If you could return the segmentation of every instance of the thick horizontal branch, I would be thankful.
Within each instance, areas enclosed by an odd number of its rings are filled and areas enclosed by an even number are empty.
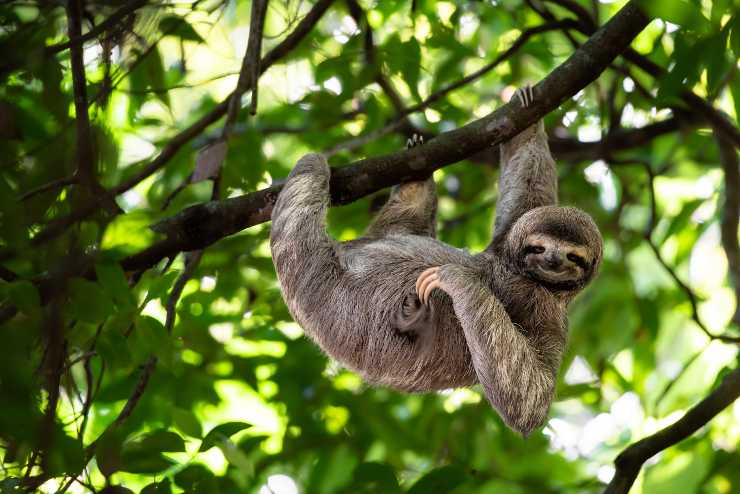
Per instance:
[[[515,102],[505,105],[489,115],[450,132],[444,133],[422,146],[383,156],[368,158],[332,171],[331,184],[332,203],[336,205],[348,203],[384,188],[406,180],[423,178],[439,168],[461,160],[512,137],[544,116],[598,77],[620,53],[627,49],[634,38],[649,22],[648,17],[638,9],[634,0],[624,7],[603,27],[599,30],[568,59],[534,87],[535,103],[525,109]],[[163,258],[184,251],[200,249],[220,239],[249,227],[269,220],[273,205],[282,186],[274,185],[265,189],[234,198],[195,205],[156,225],[155,230],[166,235],[166,239],[122,261],[126,270],[149,268]]]
[[[690,436],[705,425],[719,413],[734,402],[740,395],[740,368],[736,368],[724,378],[723,382],[703,400],[692,408],[678,421],[654,434],[631,445],[617,456],[615,461],[616,471],[613,478],[605,490],[605,494],[624,494],[628,493],[642,466],[646,461],[658,453],[674,445]]]

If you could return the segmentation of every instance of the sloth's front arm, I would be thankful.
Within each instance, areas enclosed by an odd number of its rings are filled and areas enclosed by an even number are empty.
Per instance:
[[[451,297],[455,313],[463,329],[477,376],[491,405],[499,412],[506,423],[526,436],[544,423],[553,398],[556,381],[557,367],[565,346],[559,343],[551,344],[546,348],[536,348],[533,342],[515,327],[503,306],[474,270],[454,264],[448,264],[423,271],[416,284],[420,299],[425,303],[434,288],[440,288]]]

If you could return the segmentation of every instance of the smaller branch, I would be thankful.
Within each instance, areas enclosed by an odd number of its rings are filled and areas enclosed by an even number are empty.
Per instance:
[[[738,153],[733,144],[723,133],[715,132],[725,179],[725,188],[724,201],[721,219],[721,240],[728,262],[728,270],[730,281],[734,288],[736,308],[732,321],[735,325],[740,325],[740,247],[738,243],[738,225],[740,221],[740,164],[738,158]]]
[[[34,188],[26,192],[19,197],[19,201],[25,201],[36,195],[62,188],[77,183],[77,179],[75,175],[60,178]]]
[[[673,424],[631,445],[616,457],[615,461],[616,473],[604,492],[608,494],[627,494],[638,475],[643,464],[649,459],[658,453],[680,442],[693,434],[705,425],[724,409],[733,403],[740,395],[740,366],[726,376],[720,385],[699,403],[690,409],[683,417]]]
[[[92,146],[92,139],[88,111],[85,69],[81,44],[71,45],[70,56],[73,84],[76,130],[77,175],[81,184],[87,187],[91,193],[97,193],[100,186],[97,183],[95,175],[95,163]],[[70,39],[80,38],[81,34],[81,9],[80,0],[68,0],[67,8],[68,32]]]
[[[251,88],[252,92],[251,111],[253,115],[256,111],[257,95],[257,85],[260,72],[260,55],[264,24],[267,8],[267,0],[254,0],[252,3],[248,43],[235,90],[231,94],[225,123],[223,129],[222,138],[228,138],[232,128],[237,119],[241,104],[241,99],[245,92]]]
[[[176,307],[186,283],[190,279],[201,260],[203,255],[204,250],[199,250],[186,254],[185,264],[185,268],[174,284],[167,302],[165,327],[168,333],[171,334],[175,319],[176,313]]]
[[[55,54],[68,49],[82,46],[86,42],[93,39],[111,30],[117,29],[120,25],[121,21],[133,13],[147,4],[149,0],[129,0],[120,8],[105,20],[83,35],[79,34],[75,35],[70,35],[69,41],[49,46],[44,49],[47,54]]]
[[[572,20],[560,20],[546,23],[523,31],[511,46],[489,63],[477,70],[453,83],[446,86],[431,94],[421,102],[415,105],[403,109],[402,114],[407,115],[423,110],[442,98],[449,93],[473,82],[489,72],[508,59],[514,54],[534,35],[546,32],[562,29],[569,27],[574,27],[576,23]]]
[[[156,367],[157,361],[157,356],[150,356],[143,367],[136,385],[123,408],[109,429],[114,426],[118,426],[121,424],[130,416],[140,400]],[[97,440],[87,447],[91,456],[94,449],[90,450],[91,447],[97,444]]]

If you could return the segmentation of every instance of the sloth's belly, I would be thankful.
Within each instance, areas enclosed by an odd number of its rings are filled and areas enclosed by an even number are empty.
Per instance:
[[[363,241],[344,244],[338,251],[344,273],[332,292],[331,301],[320,328],[312,336],[327,353],[344,365],[362,375],[366,381],[407,391],[425,391],[474,384],[475,376],[462,330],[454,314],[449,296],[440,291],[434,291],[432,302],[436,315],[436,324],[423,334],[418,334],[415,339],[398,333],[392,322],[406,295],[415,292],[415,282],[421,272],[429,267],[451,263],[467,265],[471,263],[471,255],[430,238],[408,235],[399,235],[371,242]],[[344,335],[338,343],[336,335]]]

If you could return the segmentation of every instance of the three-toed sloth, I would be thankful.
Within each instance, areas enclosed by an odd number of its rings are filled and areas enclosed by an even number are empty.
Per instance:
[[[305,331],[327,354],[362,376],[367,382],[410,392],[421,392],[481,384],[488,400],[509,426],[526,436],[544,423],[554,394],[557,374],[567,339],[567,305],[595,275],[602,256],[602,238],[591,216],[577,209],[557,206],[557,175],[541,120],[501,145],[501,174],[493,240],[487,249],[474,255],[435,239],[436,195],[433,180],[403,183],[394,190],[361,239],[339,243],[329,236],[326,229],[330,171],[324,156],[309,153],[298,161],[278,198],[272,214],[271,249],[276,271],[288,309]],[[532,89],[516,91],[522,106],[532,100]]]

